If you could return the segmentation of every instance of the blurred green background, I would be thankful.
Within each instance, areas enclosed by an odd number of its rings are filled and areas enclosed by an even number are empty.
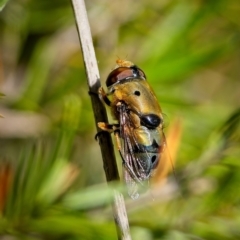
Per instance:
[[[183,130],[175,165],[178,181],[178,190],[168,191],[177,181],[171,178],[165,188],[167,191],[154,199],[146,199],[127,203],[130,225],[133,239],[172,239],[176,240],[195,239],[240,239],[240,82],[240,0],[228,0],[208,1],[200,0],[186,1],[182,0],[100,1],[86,1],[93,39],[103,85],[108,73],[114,68],[117,57],[130,60],[144,70],[155,91],[165,115],[166,131],[175,118],[181,120]],[[65,0],[51,1],[16,0],[10,1],[0,13],[0,92],[5,95],[0,98],[0,113],[4,118],[0,119],[0,239],[117,239],[111,211],[112,196],[106,187],[105,178],[98,143],[93,139],[96,132],[80,48],[71,3]]]

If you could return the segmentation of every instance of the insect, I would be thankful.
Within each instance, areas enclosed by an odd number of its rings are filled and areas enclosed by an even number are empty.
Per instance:
[[[134,199],[138,198],[140,189],[145,189],[149,184],[149,180],[157,166],[165,146],[165,139],[163,131],[163,117],[161,109],[154,93],[147,81],[145,73],[135,65],[132,62],[118,59],[116,68],[107,76],[106,85],[108,90],[107,94],[101,86],[99,89],[99,97],[110,107],[113,118],[118,122],[115,124],[109,124],[102,122],[98,123],[99,128],[110,133],[114,133],[117,141],[117,146],[121,156],[123,164],[123,176],[125,180],[130,197]]]

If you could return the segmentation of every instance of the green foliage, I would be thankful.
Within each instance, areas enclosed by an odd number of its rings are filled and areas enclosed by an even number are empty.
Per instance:
[[[155,91],[167,120],[166,131],[176,117],[182,120],[183,132],[176,160],[176,171],[179,185],[176,190],[176,181],[170,178],[164,189],[170,190],[159,196],[140,199],[134,202],[127,201],[127,206],[133,239],[239,239],[240,213],[239,169],[240,148],[239,61],[240,6],[238,0],[198,1],[173,0],[167,1],[86,1],[97,58],[99,64],[103,86],[107,75],[114,66],[117,57],[134,62],[145,72],[151,85]],[[116,239],[116,232],[111,211],[112,194],[111,187],[107,188],[104,175],[98,143],[93,139],[96,133],[78,37],[70,2],[65,0],[57,1],[28,1],[17,0],[9,2],[0,14],[0,83],[1,87],[0,102],[0,152],[0,189],[6,189],[0,192],[0,235],[17,239]],[[0,10],[6,2],[1,1]]]
[[[9,0],[1,0],[0,3],[0,11],[2,11],[8,1]]]

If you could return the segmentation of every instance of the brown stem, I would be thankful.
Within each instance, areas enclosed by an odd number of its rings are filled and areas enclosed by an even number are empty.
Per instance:
[[[99,98],[97,93],[100,86],[101,86],[99,72],[98,68],[89,25],[85,4],[84,0],[72,0],[73,9],[75,14],[75,18],[79,36],[85,67],[86,72],[87,76],[89,89],[95,121],[96,127],[98,122],[108,122],[106,110]],[[98,137],[101,150],[104,167],[105,172],[107,181],[119,180],[119,176],[116,163],[111,137],[109,133],[103,132]],[[114,191],[114,196],[113,209],[115,221],[118,231],[118,235],[119,239],[124,240],[132,240],[129,231],[129,225],[125,205],[124,199],[121,193]]]

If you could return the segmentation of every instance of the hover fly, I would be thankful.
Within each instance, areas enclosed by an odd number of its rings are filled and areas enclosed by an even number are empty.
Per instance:
[[[115,124],[107,124],[103,122],[98,123],[99,128],[105,131],[116,134],[117,146],[123,162],[123,174],[130,197],[134,199],[138,198],[140,189],[149,184],[149,179],[153,173],[157,166],[165,146],[165,138],[163,132],[163,117],[161,109],[154,93],[147,81],[145,73],[135,65],[132,62],[118,59],[116,68],[107,76],[106,85],[109,91],[106,93],[103,88],[99,88],[99,97],[111,108],[111,112],[114,118],[118,122]]]

